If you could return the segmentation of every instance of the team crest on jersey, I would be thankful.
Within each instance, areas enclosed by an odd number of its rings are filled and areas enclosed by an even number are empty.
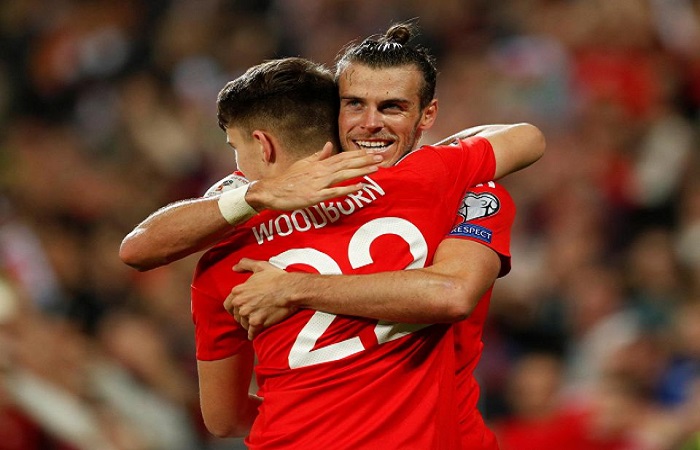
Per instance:
[[[469,192],[464,198],[457,214],[462,218],[462,222],[453,228],[449,235],[454,235],[472,237],[490,243],[492,239],[492,231],[485,227],[468,222],[473,220],[491,216],[497,213],[500,208],[500,203],[498,197],[490,193],[481,193],[477,194]]]

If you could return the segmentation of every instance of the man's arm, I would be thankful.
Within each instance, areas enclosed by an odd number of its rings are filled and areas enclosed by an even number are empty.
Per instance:
[[[209,247],[232,232],[231,224],[223,217],[217,198],[183,200],[165,207],[152,214],[123,239],[120,249],[120,257],[122,261],[138,270],[145,271],[167,264]],[[374,155],[357,152],[346,152],[330,157],[331,147],[326,147],[319,153],[296,163],[288,173],[276,178],[263,180],[253,185],[245,194],[243,208],[249,206],[258,211],[265,209],[291,210],[312,205],[324,200],[353,192],[359,189],[359,185],[332,188],[328,187],[342,181],[370,173],[376,170],[378,158]],[[530,165],[542,156],[545,144],[543,134],[535,127],[528,124],[510,125],[485,125],[466,129],[436,144],[449,144],[455,140],[477,135],[487,138],[493,147],[496,160],[495,179]]]
[[[249,394],[254,359],[252,345],[242,352],[226,359],[214,361],[197,361],[198,376],[199,380],[201,409],[205,425],[208,431],[218,437],[237,437],[247,435],[257,414],[257,409],[262,399]]]
[[[361,184],[331,187],[340,182],[375,172],[383,157],[362,151],[347,152],[331,156],[332,148],[329,143],[321,152],[296,162],[283,175],[258,181],[247,188],[243,186],[216,197],[191,199],[177,202],[158,210],[134,228],[122,241],[119,254],[123,262],[140,271],[146,271],[172,262],[209,247],[233,231],[233,226],[244,222],[254,214],[265,209],[292,210],[312,205],[325,200],[354,192],[362,188]]]
[[[172,262],[209,247],[234,230],[224,218],[219,210],[216,197],[209,198],[191,199],[177,202],[160,209],[152,214],[131,231],[122,241],[119,252],[120,259],[126,264],[140,271],[146,271]]]
[[[493,179],[498,179],[531,165],[543,156],[546,143],[543,133],[533,125],[524,123],[505,125],[485,125],[469,128],[459,132],[439,142],[434,145],[448,145],[459,139],[463,139],[474,136],[480,136],[486,138],[491,143],[496,161],[496,171]]]
[[[245,260],[235,266],[235,270],[249,270],[255,272],[248,281],[234,288],[224,303],[225,307],[249,332],[249,337],[253,337],[263,329],[282,320],[299,308],[308,308],[336,314],[351,315],[403,323],[425,323],[454,322],[467,318],[485,292],[493,285],[500,271],[501,261],[496,252],[480,243],[458,239],[446,239],[438,247],[432,266],[420,269],[361,275],[323,275],[285,272],[266,262]]]

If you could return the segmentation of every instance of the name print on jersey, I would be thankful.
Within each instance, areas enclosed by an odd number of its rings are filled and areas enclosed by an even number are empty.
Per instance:
[[[290,213],[285,213],[251,228],[259,246],[266,241],[272,241],[276,235],[286,236],[295,231],[304,232],[313,228],[318,229],[322,228],[328,224],[336,222],[340,217],[349,215],[371,203],[380,197],[385,195],[384,189],[375,181],[368,176],[363,177],[366,182],[360,191],[348,195],[340,201],[330,202],[322,202],[311,207],[295,210]]]

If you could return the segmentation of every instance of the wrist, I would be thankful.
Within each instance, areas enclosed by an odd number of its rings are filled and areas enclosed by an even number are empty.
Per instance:
[[[221,214],[226,221],[231,225],[236,225],[244,222],[258,213],[246,200],[246,194],[251,185],[249,184],[226,191],[219,196],[217,203]]]
[[[266,192],[264,187],[265,185],[264,181],[255,180],[251,182],[248,186],[248,188],[245,194],[245,200],[252,208],[258,212],[268,209],[270,209],[270,204],[266,201],[265,196]]]
[[[287,288],[286,306],[294,308],[305,308],[309,307],[309,289],[305,288],[304,281],[309,275],[309,274],[297,272],[287,272],[285,276],[286,276],[285,284]]]

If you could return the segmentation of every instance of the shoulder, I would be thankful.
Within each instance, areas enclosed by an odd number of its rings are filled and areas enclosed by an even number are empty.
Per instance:
[[[210,197],[219,195],[224,192],[250,183],[245,177],[240,171],[236,171],[231,174],[215,182],[212,186],[208,188],[203,197]]]
[[[449,143],[440,145],[424,146],[426,148],[432,148],[440,152],[447,151],[455,151],[455,150],[467,152],[492,152],[493,148],[490,141],[486,138],[482,136],[471,136],[463,139],[456,139]]]
[[[465,194],[458,214],[467,222],[486,220],[507,223],[511,223],[514,221],[516,210],[515,204],[511,196],[505,188],[499,184],[492,181],[470,187]]]
[[[240,244],[237,241],[236,232],[234,235],[217,244],[203,253],[198,261],[196,265],[194,276],[194,280],[200,280],[204,278],[216,278],[221,272],[228,273],[233,264],[230,262],[235,256],[235,251]]]
[[[512,197],[509,191],[501,184],[495,181],[488,181],[490,182],[480,183],[469,188],[467,191],[477,193],[491,193],[498,196],[512,200]]]
[[[489,141],[483,137],[476,136],[456,141],[446,145],[424,145],[406,155],[394,167],[411,166],[427,169],[439,170],[453,176],[469,174],[474,174],[479,180],[483,180],[485,175],[490,178],[495,170],[495,159],[493,149]]]

